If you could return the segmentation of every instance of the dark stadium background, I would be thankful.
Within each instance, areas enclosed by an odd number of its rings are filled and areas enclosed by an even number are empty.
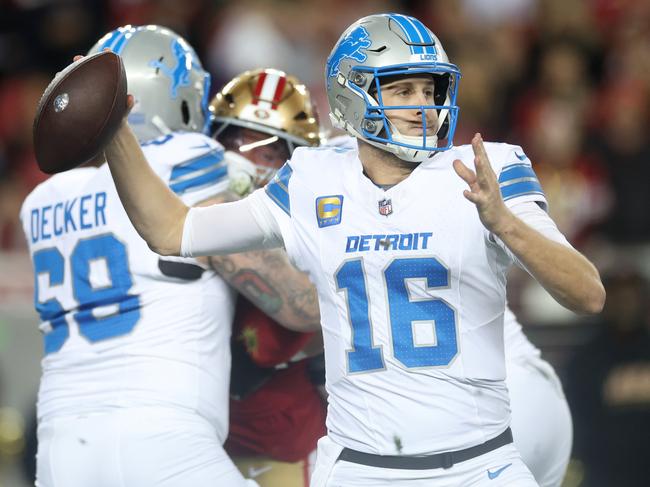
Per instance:
[[[575,316],[560,307],[522,271],[513,272],[509,286],[510,301],[532,339],[560,374],[575,417],[574,457],[564,486],[598,487],[612,471],[630,474],[627,486],[647,485],[650,431],[650,324],[648,280],[650,269],[650,2],[643,0],[430,0],[426,1],[336,0],[250,0],[228,1],[188,0],[88,0],[84,1],[0,0],[0,487],[31,485],[23,475],[30,470],[30,434],[42,346],[32,305],[32,275],[18,218],[21,201],[44,177],[35,164],[31,141],[31,126],[37,101],[50,79],[79,53],[84,53],[104,33],[120,25],[154,23],[168,26],[191,41],[213,78],[212,94],[234,75],[253,67],[276,67],[299,76],[315,94],[323,127],[329,130],[322,71],[326,57],[342,30],[357,18],[370,13],[392,11],[416,15],[440,37],[452,61],[460,66],[463,76],[458,100],[462,109],[455,144],[467,143],[476,130],[486,139],[521,144],[532,161],[549,200],[551,214],[565,235],[600,268],[609,294],[605,313],[589,320]]]

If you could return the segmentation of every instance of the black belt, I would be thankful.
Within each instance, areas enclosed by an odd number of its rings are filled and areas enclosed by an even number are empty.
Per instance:
[[[340,460],[375,467],[399,469],[422,470],[441,468],[447,469],[458,463],[474,458],[513,442],[511,429],[507,428],[503,433],[481,444],[466,449],[425,456],[400,456],[378,455],[360,452],[345,447],[337,459]]]

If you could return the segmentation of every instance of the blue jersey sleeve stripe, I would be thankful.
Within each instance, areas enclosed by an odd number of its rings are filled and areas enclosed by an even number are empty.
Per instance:
[[[503,189],[514,184],[516,184],[522,182],[528,182],[539,183],[538,179],[535,177],[519,177],[521,178],[516,178],[500,183],[500,188]]]
[[[293,170],[287,162],[276,174],[274,178],[266,185],[265,190],[271,199],[286,213],[290,216],[290,202],[288,190],[289,181],[292,175]]]
[[[527,177],[530,178],[536,178],[536,175],[534,171],[531,166],[527,165],[520,164],[516,164],[504,168],[499,176],[499,183],[503,183],[510,180],[515,179]]]
[[[219,166],[213,170],[202,173],[195,177],[186,179],[170,184],[169,188],[177,194],[180,194],[187,191],[187,190],[210,185],[218,182],[227,178],[227,167],[223,166]]]
[[[264,188],[267,194],[287,215],[291,216],[290,209],[290,204],[289,197],[288,193],[281,188],[277,183],[271,182]]]
[[[536,194],[545,195],[539,182],[536,180],[525,180],[501,187],[501,193],[504,200],[510,199],[528,194]]]
[[[285,191],[289,191],[288,190],[289,181],[293,173],[293,170],[289,164],[285,163],[276,174],[275,179],[279,182],[284,186]]]
[[[176,179],[185,177],[193,172],[202,171],[220,165],[225,165],[225,162],[223,158],[223,152],[219,148],[198,157],[175,166],[172,170],[170,177],[171,182],[175,182]]]

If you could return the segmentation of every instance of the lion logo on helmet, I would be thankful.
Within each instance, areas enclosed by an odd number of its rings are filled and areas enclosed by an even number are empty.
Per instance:
[[[328,79],[336,76],[338,72],[341,61],[346,58],[349,58],[359,62],[364,62],[367,58],[365,51],[373,43],[368,39],[369,35],[366,29],[362,26],[358,26],[343,39],[337,46],[327,62]]]
[[[177,92],[178,88],[190,85],[190,70],[189,66],[197,67],[196,59],[196,55],[192,49],[181,43],[177,38],[172,41],[172,50],[176,63],[173,69],[168,68],[162,61],[162,58],[158,60],[153,60],[149,62],[149,66],[153,67],[160,70],[171,79],[171,98],[174,99],[177,97]]]

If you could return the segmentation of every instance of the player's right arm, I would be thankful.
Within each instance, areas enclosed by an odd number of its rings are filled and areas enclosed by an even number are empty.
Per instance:
[[[282,246],[282,240],[278,232],[272,231],[272,225],[260,225],[249,199],[190,210],[155,173],[149,165],[135,136],[125,119],[112,140],[104,150],[121,201],[134,227],[152,250],[161,255],[176,255],[191,256],[223,254]],[[129,105],[133,103],[132,97],[129,97]]]

